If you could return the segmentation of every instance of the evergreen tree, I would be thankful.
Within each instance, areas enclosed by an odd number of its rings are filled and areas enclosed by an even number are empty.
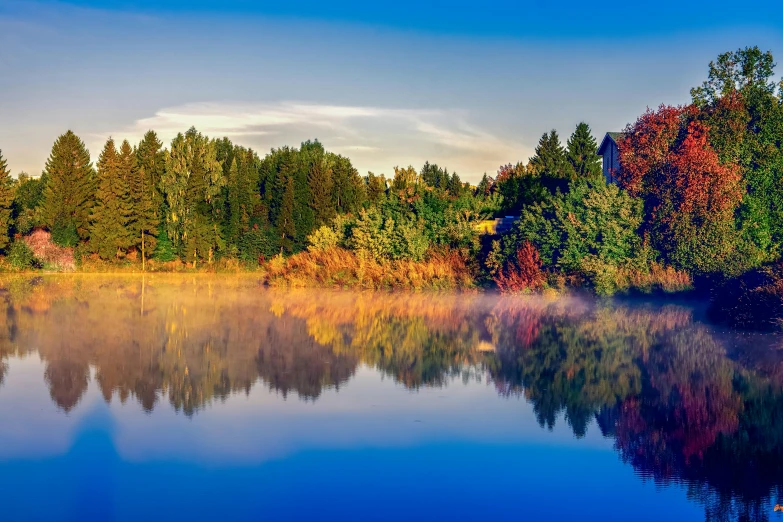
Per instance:
[[[129,187],[133,212],[129,233],[132,245],[141,253],[142,269],[146,269],[146,260],[149,256],[149,252],[155,251],[158,232],[157,228],[160,221],[158,217],[161,205],[157,189],[152,185],[154,181],[145,168],[139,164],[140,153],[137,149],[130,171]]]
[[[294,222],[294,181],[292,176],[288,176],[286,181],[281,204],[278,228],[279,230],[281,252],[292,252],[296,235],[296,230]]]
[[[548,133],[544,133],[540,139],[535,151],[535,155],[530,159],[529,164],[540,176],[556,179],[565,179],[570,178],[570,166],[567,160],[565,151],[560,142],[558,134],[554,129]]]
[[[14,194],[14,185],[10,171],[7,167],[7,162],[2,155],[2,151],[0,151],[0,249],[5,250],[10,242],[10,232]]]
[[[56,139],[46,164],[45,171],[47,181],[41,208],[42,221],[51,229],[53,241],[64,246],[74,246],[78,241],[89,237],[90,220],[95,194],[95,175],[89,154],[81,139],[70,130]]]
[[[332,220],[335,215],[335,206],[332,200],[332,191],[333,187],[332,174],[332,168],[323,154],[311,158],[310,169],[308,180],[310,188],[311,206],[313,210],[315,227],[327,224]]]
[[[259,191],[259,159],[254,151],[236,146],[228,157],[232,158],[227,173],[225,192],[225,205],[224,233],[227,251],[232,255],[236,255],[248,261],[257,259],[266,240],[266,231],[268,223],[266,213],[262,206]]]
[[[449,194],[455,197],[459,197],[461,193],[463,186],[461,180],[455,171],[448,180],[446,187]]]
[[[353,166],[348,158],[340,155],[330,154],[332,162],[333,183],[332,196],[336,212],[344,214],[351,213],[355,214],[365,201],[366,195],[362,179],[358,172]]]
[[[163,149],[163,145],[154,131],[150,130],[144,136],[137,148],[136,152],[138,168],[144,172],[144,179],[137,181],[146,194],[145,199],[149,200],[150,204],[154,210],[154,217],[160,222],[166,214],[165,209],[166,204],[161,186],[161,180],[164,174],[166,166],[166,155]],[[146,245],[151,252],[155,249],[155,238],[153,234],[146,238],[150,242]],[[134,194],[137,202],[141,199],[142,195]]]
[[[117,151],[114,140],[109,137],[99,158],[97,166],[98,189],[96,195],[96,202],[92,215],[91,244],[94,250],[104,259],[116,258],[132,244],[131,219],[132,205],[128,183],[135,161],[132,149],[127,141],[123,142],[120,153]]]
[[[581,122],[577,126],[567,143],[566,155],[575,179],[599,180],[602,176],[602,170],[601,159],[596,152],[598,147],[596,142],[587,123]]]
[[[482,178],[477,186],[475,193],[476,196],[485,196],[489,195],[491,187],[490,180],[485,172]]]
[[[367,201],[368,201],[370,205],[377,205],[384,199],[387,189],[385,177],[383,175],[377,176],[371,172],[370,171],[365,179]]]

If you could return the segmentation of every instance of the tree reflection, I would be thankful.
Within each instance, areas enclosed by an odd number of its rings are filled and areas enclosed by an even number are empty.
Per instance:
[[[454,380],[479,378],[493,385],[501,397],[520,396],[530,402],[540,425],[551,430],[561,416],[578,438],[594,426],[612,440],[621,458],[647,480],[687,485],[689,497],[703,505],[707,520],[766,520],[770,502],[783,494],[783,359],[777,346],[759,347],[760,338],[741,339],[729,336],[695,320],[689,307],[647,304],[599,303],[573,298],[555,300],[510,298],[485,295],[388,294],[268,290],[246,277],[73,277],[4,280],[0,293],[0,381],[7,372],[9,357],[35,350],[45,364],[44,377],[53,401],[66,413],[77,407],[93,376],[106,402],[135,400],[148,412],[164,401],[187,416],[237,393],[247,394],[258,381],[274,393],[315,401],[328,389],[338,390],[365,364],[410,389],[453,385]]]

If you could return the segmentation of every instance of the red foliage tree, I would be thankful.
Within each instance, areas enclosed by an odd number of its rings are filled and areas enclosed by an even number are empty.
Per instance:
[[[534,245],[526,240],[518,249],[514,260],[508,262],[504,268],[500,269],[494,279],[496,284],[502,292],[518,292],[528,290],[537,290],[542,288],[545,281],[545,277],[541,267],[541,261],[538,251]]]
[[[618,143],[621,169],[618,175],[621,186],[634,196],[641,195],[645,189],[645,183],[650,181],[651,174],[657,171],[665,164],[680,133],[682,118],[686,111],[685,108],[661,105],[657,111],[647,110],[636,122],[625,129],[624,136]]]
[[[621,170],[619,176],[621,185],[634,195],[644,198],[646,214],[645,226],[655,247],[675,266],[699,272],[726,270],[727,259],[735,247],[734,214],[744,195],[739,166],[732,162],[722,162],[709,141],[709,126],[698,119],[700,115],[697,106],[691,105],[684,107],[661,106],[656,112],[649,110],[634,123],[626,128],[625,137],[619,142]]]

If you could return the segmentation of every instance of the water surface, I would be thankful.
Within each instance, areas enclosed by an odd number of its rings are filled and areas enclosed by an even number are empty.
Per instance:
[[[9,277],[0,282],[0,513],[2,520],[341,520],[773,520],[783,487],[783,355],[778,337],[722,331],[702,321],[701,308],[687,303],[569,299],[506,298],[487,294],[395,294],[272,290],[251,276],[90,276]]]

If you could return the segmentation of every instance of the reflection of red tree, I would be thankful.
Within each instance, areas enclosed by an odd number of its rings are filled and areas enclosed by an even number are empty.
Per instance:
[[[685,469],[695,463],[694,459],[701,460],[708,449],[713,446],[720,435],[729,435],[737,431],[739,414],[743,404],[733,388],[730,375],[719,368],[709,368],[714,374],[705,372],[708,368],[691,368],[682,373],[687,361],[675,360],[669,365],[651,364],[658,367],[641,396],[629,398],[622,402],[618,419],[615,426],[616,444],[622,455],[644,474],[649,474],[660,479],[683,476]],[[692,364],[698,367],[701,361]]]
[[[738,412],[741,406],[740,398],[734,394],[730,386],[703,386],[696,382],[686,382],[678,386],[679,396],[679,403],[673,412],[678,428],[672,434],[673,438],[679,441],[682,448],[682,452],[687,464],[694,455],[701,459],[705,450],[712,446],[720,434],[732,434],[738,427]]]
[[[536,301],[526,301],[514,299],[500,301],[494,308],[491,314],[498,319],[498,325],[502,325],[503,330],[508,331],[514,331],[514,339],[516,347],[528,348],[534,343],[539,336],[542,324],[542,320],[546,310]]]

